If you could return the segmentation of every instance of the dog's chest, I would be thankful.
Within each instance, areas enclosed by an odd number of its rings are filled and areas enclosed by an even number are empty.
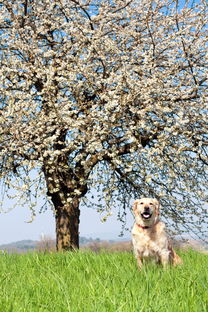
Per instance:
[[[157,237],[154,237],[146,235],[141,234],[139,235],[133,235],[133,239],[134,249],[141,255],[146,258],[153,257],[158,254],[159,250],[160,250],[159,241]]]

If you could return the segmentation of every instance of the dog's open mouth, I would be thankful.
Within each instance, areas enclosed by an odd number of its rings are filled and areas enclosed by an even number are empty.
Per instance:
[[[152,215],[152,214],[148,212],[145,212],[141,214],[142,218],[146,219],[150,219]]]

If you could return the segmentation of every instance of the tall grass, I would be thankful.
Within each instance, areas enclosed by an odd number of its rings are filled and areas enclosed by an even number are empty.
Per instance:
[[[165,270],[152,264],[146,265],[139,273],[137,269],[135,259],[131,253],[101,253],[97,254],[90,252],[62,253],[55,253],[49,254],[37,253],[22,255],[0,255],[0,311],[29,312],[37,311],[74,312],[142,312],[158,311],[173,312],[208,312],[208,255],[198,253],[190,250],[181,254],[185,265]]]

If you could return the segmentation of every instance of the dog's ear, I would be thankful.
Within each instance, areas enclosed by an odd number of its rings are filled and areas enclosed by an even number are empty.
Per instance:
[[[138,201],[139,200],[135,200],[133,204],[133,205],[132,209],[134,214],[136,213]]]
[[[154,205],[155,203],[157,213],[159,214],[160,204],[158,200],[156,199],[154,199]]]

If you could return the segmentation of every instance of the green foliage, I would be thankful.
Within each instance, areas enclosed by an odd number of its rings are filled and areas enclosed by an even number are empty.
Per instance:
[[[101,253],[97,254],[88,252],[42,254],[44,253],[35,253],[23,255],[1,255],[0,260],[1,271],[0,275],[1,283],[0,298],[0,311],[29,312],[63,311],[80,312],[148,312],[164,311],[173,312],[202,312],[208,311],[208,297],[207,293],[208,277],[208,256],[190,250],[180,254],[184,261],[184,265],[179,267],[165,270],[152,264],[146,265],[140,273],[137,269],[135,259],[131,253]]]

